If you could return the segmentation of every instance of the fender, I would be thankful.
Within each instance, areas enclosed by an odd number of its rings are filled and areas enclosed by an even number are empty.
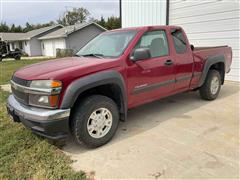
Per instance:
[[[214,56],[208,57],[205,63],[201,78],[200,77],[199,85],[197,86],[201,87],[204,83],[207,76],[209,70],[212,65],[217,63],[222,62],[224,63],[224,74],[225,72],[225,59],[224,55],[220,55],[218,56]]]
[[[127,100],[126,89],[124,80],[122,76],[119,72],[111,70],[106,70],[108,71],[104,71],[85,76],[74,81],[68,86],[63,97],[63,98],[60,109],[72,108],[77,99],[79,95],[85,91],[98,86],[102,85],[113,84],[117,85],[120,89],[121,95],[121,104],[120,113],[124,115],[123,116],[122,119],[126,119],[127,113]]]

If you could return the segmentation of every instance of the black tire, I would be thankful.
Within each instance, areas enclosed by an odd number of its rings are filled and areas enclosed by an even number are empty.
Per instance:
[[[99,95],[93,95],[88,97],[82,101],[80,101],[75,105],[71,119],[72,134],[77,142],[80,144],[84,143],[87,146],[91,148],[95,148],[103,145],[110,141],[116,132],[118,126],[119,120],[119,113],[118,108],[115,102],[111,99],[105,96]],[[99,109],[100,108],[104,108],[108,109],[111,113],[112,117],[112,124],[109,130],[105,136],[99,138],[95,138],[91,136],[87,129],[88,120],[90,116],[95,110]]]
[[[207,100],[212,100],[216,99],[220,91],[221,87],[221,77],[219,71],[215,70],[209,70],[208,74],[203,85],[200,87],[199,92],[202,99]],[[211,86],[212,82],[216,77],[218,80],[218,88],[216,92],[214,94],[211,90]]]
[[[20,60],[21,58],[21,56],[19,55],[17,55],[13,58],[16,60]]]

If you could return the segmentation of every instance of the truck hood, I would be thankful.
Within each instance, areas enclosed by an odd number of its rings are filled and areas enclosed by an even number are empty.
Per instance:
[[[116,66],[116,60],[112,59],[100,59],[92,57],[72,57],[68,58],[65,58],[47,61],[42,62],[27,66],[22,68],[17,71],[16,71],[14,75],[22,79],[29,80],[51,79],[62,80],[65,76],[72,77],[78,77],[92,72],[106,69],[111,68]]]

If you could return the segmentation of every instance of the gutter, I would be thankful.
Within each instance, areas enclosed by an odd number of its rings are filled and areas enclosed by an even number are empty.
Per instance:
[[[54,39],[61,38],[65,38],[68,36],[66,35],[60,35],[58,36],[45,37],[41,37],[37,39],[39,40],[43,40]]]

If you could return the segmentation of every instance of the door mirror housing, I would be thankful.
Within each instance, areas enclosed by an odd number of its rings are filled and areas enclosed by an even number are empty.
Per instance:
[[[192,51],[194,51],[194,45],[191,44],[190,46]]]
[[[151,56],[149,48],[137,48],[139,49],[135,49],[131,54],[130,59],[133,61],[143,60],[151,58]]]

